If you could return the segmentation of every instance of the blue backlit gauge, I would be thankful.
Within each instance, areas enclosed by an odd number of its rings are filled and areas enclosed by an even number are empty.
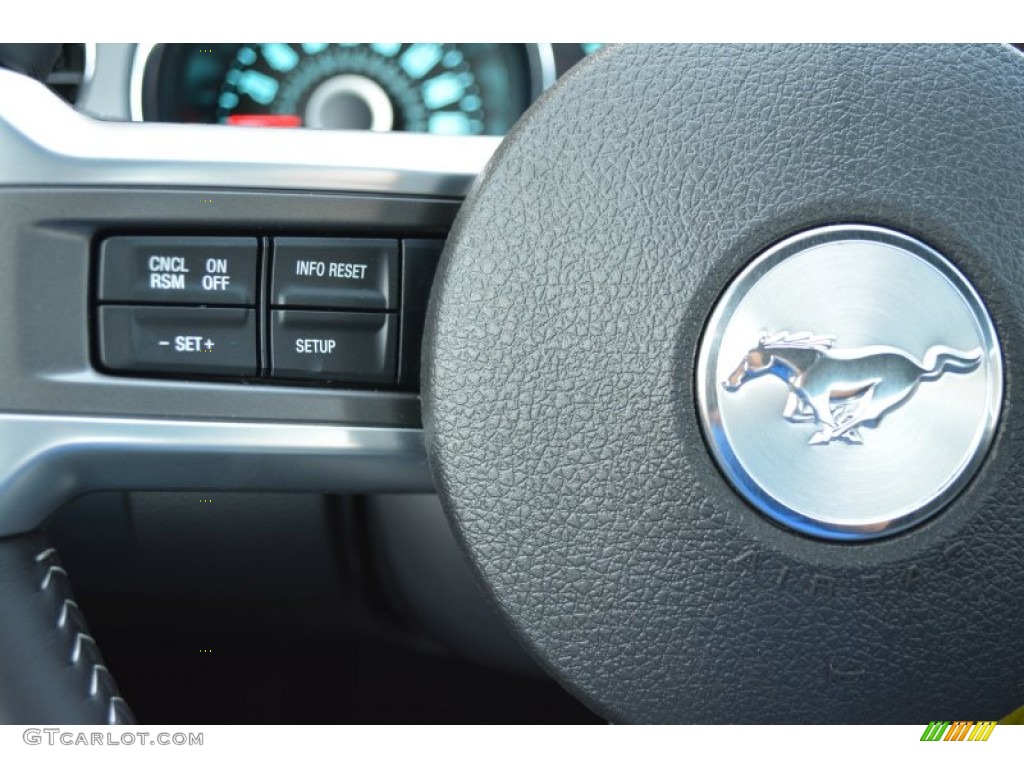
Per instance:
[[[528,69],[516,47],[484,44],[398,43],[344,44],[330,43],[264,43],[239,46],[227,70],[216,99],[216,118],[222,123],[384,131],[395,130],[454,135],[504,134],[529,103],[532,94]]]

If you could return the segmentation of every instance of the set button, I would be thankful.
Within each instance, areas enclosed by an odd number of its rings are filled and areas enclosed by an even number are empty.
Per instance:
[[[104,306],[99,308],[100,357],[105,366],[114,369],[148,372],[189,373],[208,375],[254,376],[258,373],[256,314],[253,309],[220,308]]]

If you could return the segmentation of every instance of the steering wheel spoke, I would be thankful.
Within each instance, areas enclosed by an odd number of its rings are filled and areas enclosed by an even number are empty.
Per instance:
[[[422,436],[419,393],[419,340],[434,268],[462,197],[497,145],[498,139],[333,131],[265,131],[242,127],[101,122],[82,116],[35,80],[0,69],[0,282],[0,649],[4,658],[0,720],[7,722],[128,722],[130,717],[73,600],[55,553],[34,532],[60,505],[83,493],[99,490],[263,490],[342,493],[421,492],[433,490]]]

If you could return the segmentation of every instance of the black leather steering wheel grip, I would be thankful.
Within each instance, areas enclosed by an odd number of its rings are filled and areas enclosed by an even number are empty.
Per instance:
[[[82,724],[109,725],[134,723],[134,716],[123,699],[71,592],[67,573],[62,566],[56,551],[42,534],[33,534],[0,539],[0,664],[0,722],[7,724]]]
[[[592,57],[550,90],[509,135],[459,214],[436,279],[424,347],[425,426],[435,480],[456,532],[498,608],[534,654],[565,686],[612,720],[648,722],[919,722],[937,718],[996,719],[1024,701],[1024,512],[1017,370],[1024,333],[1021,257],[1024,252],[1024,59],[1012,47],[884,46],[703,47],[622,46]],[[990,311],[1004,352],[1005,386],[1001,421],[984,464],[967,489],[931,520],[891,538],[851,545],[808,538],[770,522],[740,499],[710,458],[697,416],[694,366],[705,323],[721,293],[751,259],[792,234],[837,222],[870,224],[905,232],[945,254],[970,279]]]

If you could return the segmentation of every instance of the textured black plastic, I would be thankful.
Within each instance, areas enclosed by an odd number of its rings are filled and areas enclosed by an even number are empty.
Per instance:
[[[543,664],[584,700],[614,720],[709,722],[912,722],[997,718],[1024,702],[1024,523],[1020,399],[1015,383],[1024,339],[1024,58],[1010,47],[631,47],[608,49],[577,68],[534,107],[503,145],[457,219],[435,282],[424,348],[424,417],[435,480],[455,527],[494,599]],[[968,489],[934,520],[897,537],[860,546],[815,542],[776,527],[743,504],[721,477],[707,453],[694,408],[694,359],[704,323],[729,279],[764,248],[802,229],[835,222],[865,222],[902,230],[946,254],[975,284],[993,316],[1005,355],[1006,382],[1002,421],[986,462]]]

